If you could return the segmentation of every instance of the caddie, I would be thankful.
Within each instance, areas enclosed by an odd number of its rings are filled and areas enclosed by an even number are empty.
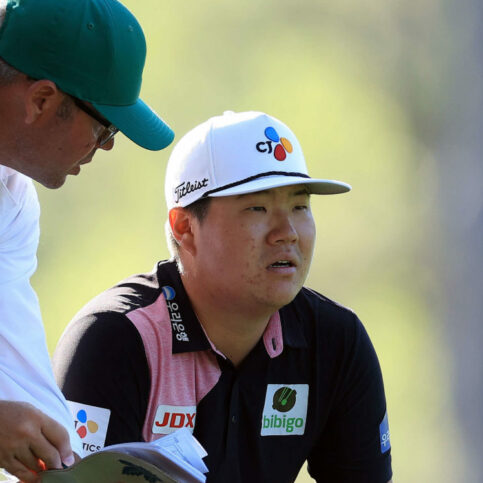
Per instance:
[[[37,266],[36,253],[39,235],[39,205],[32,179],[49,188],[57,188],[63,185],[67,175],[77,175],[83,165],[90,162],[98,149],[109,150],[113,147],[115,134],[119,131],[144,148],[158,150],[170,144],[174,135],[168,125],[139,98],[146,48],[144,35],[137,19],[117,0],[0,0],[0,465],[23,481],[30,482],[36,479],[35,472],[44,467],[55,468],[74,463],[74,453],[82,455],[82,444],[75,430],[72,415],[63,396],[55,383],[47,349],[38,301],[29,281]]]
[[[309,177],[300,144],[292,131],[281,121],[261,112],[225,113],[200,124],[180,140],[170,156],[165,179],[165,191],[168,214],[167,233],[173,259],[158,262],[152,272],[131,276],[93,299],[77,314],[64,333],[54,354],[54,370],[59,384],[77,415],[77,425],[87,446],[96,447],[130,441],[151,441],[182,427],[188,428],[207,450],[208,482],[293,482],[306,460],[310,474],[317,482],[386,483],[392,479],[390,441],[382,376],[376,353],[363,326],[355,313],[304,285],[311,263],[316,233],[309,197],[348,192],[351,186],[343,182]],[[89,431],[88,421],[95,422],[96,432]]]

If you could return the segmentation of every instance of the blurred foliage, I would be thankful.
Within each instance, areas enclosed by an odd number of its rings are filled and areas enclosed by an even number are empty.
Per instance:
[[[344,180],[353,186],[353,192],[342,196],[313,198],[312,205],[318,228],[318,241],[308,285],[355,310],[363,321],[376,347],[384,374],[392,439],[394,480],[400,482],[430,481],[455,482],[462,462],[449,394],[449,369],[445,364],[445,349],[437,320],[426,299],[437,280],[424,260],[431,217],[431,175],[435,167],[427,153],[426,141],[439,127],[428,122],[441,92],[429,87],[441,66],[427,62],[436,33],[444,27],[439,2],[427,0],[414,4],[378,1],[298,2],[283,0],[232,2],[221,1],[125,0],[145,30],[148,46],[142,97],[172,125],[179,139],[189,128],[225,110],[264,110],[290,125],[301,142],[312,176]],[[157,260],[168,257],[164,234],[164,167],[172,147],[157,153],[144,151],[119,135],[113,153],[98,152],[92,165],[83,166],[79,179],[70,179],[59,193],[38,187],[43,210],[39,268],[32,281],[41,301],[50,351],[72,316],[92,297],[132,273],[149,271]],[[309,481],[304,469],[298,481]]]

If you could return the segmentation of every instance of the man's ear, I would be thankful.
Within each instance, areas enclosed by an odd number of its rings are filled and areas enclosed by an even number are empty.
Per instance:
[[[181,248],[187,251],[193,256],[195,253],[195,238],[193,233],[192,216],[185,208],[175,207],[170,210],[168,216],[171,229],[173,236]]]
[[[26,115],[25,120],[25,124],[31,124],[38,120],[42,115],[55,113],[63,97],[62,93],[59,90],[54,82],[43,79],[31,83],[25,92],[24,97]]]

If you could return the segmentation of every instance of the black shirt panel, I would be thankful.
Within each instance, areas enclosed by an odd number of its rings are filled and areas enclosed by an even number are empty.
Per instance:
[[[54,353],[53,360],[54,375],[67,400],[109,409],[111,411],[105,444],[109,445],[129,441],[142,441],[142,430],[147,407],[150,389],[150,375],[142,340],[137,330],[125,314],[136,308],[151,304],[160,295],[156,272],[133,276],[99,295],[87,304],[68,325],[61,338]]]
[[[133,324],[124,315],[113,312],[97,316],[93,315],[73,321],[63,336],[62,343],[58,346],[53,359],[56,380],[68,400],[103,408],[108,408],[111,412],[106,439],[106,445],[129,441],[142,441],[142,431],[148,400],[150,384],[150,377],[142,340]]]

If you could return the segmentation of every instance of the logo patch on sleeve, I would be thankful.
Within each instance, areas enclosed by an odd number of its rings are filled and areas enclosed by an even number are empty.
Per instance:
[[[307,414],[308,396],[309,386],[306,384],[293,384],[289,385],[277,384],[268,384],[262,418],[261,425],[261,436],[270,436],[274,435],[281,436],[301,435],[304,434]]]
[[[86,455],[96,452],[104,447],[110,415],[110,410],[85,404],[79,403],[72,401],[67,401],[69,407],[73,416],[76,430],[80,437],[83,445],[83,449]]]
[[[193,433],[194,429],[196,414],[196,406],[183,406],[159,405],[157,409],[152,429],[153,434],[169,434],[181,428],[186,428]]]
[[[390,441],[390,433],[388,423],[387,410],[382,421],[379,427],[380,431],[380,437],[381,453],[385,453],[387,451],[391,448]]]

